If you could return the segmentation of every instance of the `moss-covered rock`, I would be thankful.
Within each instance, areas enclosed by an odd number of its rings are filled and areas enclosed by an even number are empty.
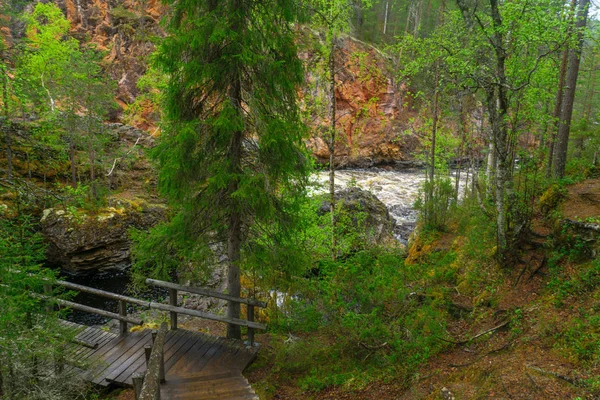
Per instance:
[[[48,262],[72,273],[78,274],[101,271],[114,270],[121,270],[130,267],[130,241],[128,235],[128,228],[147,229],[163,219],[166,209],[164,205],[158,204],[149,204],[144,201],[127,201],[121,200],[114,206],[101,209],[94,216],[78,210],[48,209],[44,211],[41,221],[42,231],[49,243],[48,252]]]

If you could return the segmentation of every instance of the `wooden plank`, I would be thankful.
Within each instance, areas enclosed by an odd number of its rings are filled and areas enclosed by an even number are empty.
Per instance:
[[[97,334],[96,339],[98,343],[98,347],[95,349],[89,349],[82,347],[73,355],[74,359],[83,360],[87,358],[91,355],[95,353],[100,352],[102,348],[108,344],[111,341],[117,338],[117,335],[108,332],[104,332],[100,330],[97,330]]]
[[[140,358],[144,358],[143,351],[139,351],[136,355],[131,357],[120,365],[115,368],[109,373],[106,374],[106,380],[108,381],[120,383],[125,381],[119,381],[117,378],[124,372],[136,364]],[[170,346],[172,346],[177,338],[182,335],[186,331],[177,330],[173,335],[170,331],[167,337],[167,341],[165,344],[165,361],[167,358],[167,352]]]
[[[101,380],[112,381],[107,378],[118,371],[116,370],[124,370],[140,356],[144,354],[144,349],[143,351],[145,345],[151,344],[151,335],[146,335],[144,339],[140,340],[139,342],[132,346],[127,348],[118,358],[113,361],[111,361],[111,365],[106,369],[102,373],[97,379],[103,379]]]
[[[56,284],[72,290],[76,290],[82,292],[119,301],[124,301],[128,303],[135,304],[143,306],[147,308],[149,301],[139,299],[128,296],[118,294],[98,289],[61,280],[56,280]]]
[[[186,342],[186,343],[177,350],[168,361],[165,366],[167,372],[167,376],[173,375],[175,370],[175,366],[180,362],[197,362],[200,355],[193,360],[186,361],[187,354],[195,348],[200,348],[206,345],[207,342],[211,342],[218,339],[209,336],[198,333],[194,333]]]
[[[250,327],[257,329],[266,330],[266,325],[260,323],[234,318],[229,318],[209,313],[196,310],[187,309],[182,307],[177,307],[159,303],[151,302],[150,304],[150,308],[165,311],[197,317],[241,326]]]
[[[211,360],[214,356],[216,358],[221,354],[225,338],[219,338],[207,349],[195,349],[186,354],[187,362],[183,362],[178,366],[176,366],[176,374],[188,374],[193,372],[195,373],[199,372],[210,364]],[[197,360],[194,362],[190,362],[190,360]]]
[[[136,318],[122,316],[116,313],[109,312],[104,310],[83,305],[65,300],[52,298],[59,306],[67,307],[72,309],[86,312],[100,315],[109,318],[127,322],[136,325],[142,325],[143,321]],[[36,297],[48,298],[47,296],[37,295]]]
[[[214,337],[204,337],[201,342],[199,341],[195,348],[190,348],[180,349],[179,353],[169,362],[169,374],[175,377],[181,375],[187,364],[199,363],[207,352],[220,338]]]
[[[70,352],[69,355],[71,360],[79,364],[83,364],[88,363],[87,358],[95,353],[99,352],[104,347],[106,350],[106,345],[115,338],[115,335],[97,330],[100,336],[101,334],[100,339],[96,339],[98,343],[98,347],[96,349],[92,349],[85,347],[81,346],[77,346],[74,351]]]
[[[144,331],[124,337],[120,337],[119,340],[110,342],[109,344],[114,344],[112,348],[101,356],[102,357],[97,359],[102,361],[104,365],[94,368],[93,372],[92,381],[99,384],[104,382],[103,372],[114,362],[118,359],[130,348],[139,344],[142,342],[142,344],[150,343],[151,339],[150,332]],[[101,375],[102,379],[98,379]]]
[[[232,296],[227,294],[207,289],[181,285],[170,282],[163,281],[152,279],[146,279],[146,283],[165,288],[177,290],[212,297],[244,304],[249,304],[263,308],[266,308],[267,304],[257,300]]]
[[[131,367],[122,373],[113,380],[116,382],[118,382],[128,386],[132,384],[132,376],[136,373],[145,371],[145,358],[142,354],[131,366]],[[177,348],[186,343],[186,342],[191,336],[191,332],[183,330],[180,330],[181,334],[176,337],[174,341],[168,341],[166,349],[167,349],[167,355],[168,357],[170,351],[170,347]],[[165,364],[165,370],[168,377],[168,370]],[[166,363],[169,358],[167,358]]]
[[[160,398],[160,386],[164,371],[163,349],[167,330],[167,324],[163,321],[154,341],[143,384],[142,390],[139,396],[139,400],[153,400],[156,398]]]

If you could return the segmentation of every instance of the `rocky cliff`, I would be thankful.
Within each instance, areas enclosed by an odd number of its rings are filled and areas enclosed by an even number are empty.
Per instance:
[[[336,103],[336,134],[335,159],[338,166],[369,167],[379,165],[400,165],[414,160],[413,155],[419,144],[419,138],[412,134],[406,134],[410,129],[409,120],[416,115],[410,108],[406,101],[407,89],[405,85],[395,80],[390,60],[386,55],[374,47],[349,36],[343,35],[337,40],[335,53]],[[318,161],[326,164],[329,160],[329,151],[328,146],[330,122],[328,112],[330,101],[328,71],[323,67],[324,61],[318,50],[325,45],[323,35],[303,27],[299,32],[301,50],[299,55],[306,65],[306,85],[301,95],[304,107],[308,108],[313,133],[309,145]],[[310,110],[315,98],[321,99],[315,103],[320,104],[319,110]]]
[[[336,89],[338,138],[336,144],[336,163],[343,167],[356,166],[365,167],[384,164],[393,165],[413,160],[413,155],[420,142],[414,135],[404,135],[409,129],[409,119],[415,115],[406,104],[406,88],[394,79],[389,60],[383,53],[371,46],[348,36],[342,36],[336,44]],[[139,93],[137,86],[138,79],[146,72],[149,55],[154,51],[153,38],[165,35],[158,23],[165,10],[159,0],[108,0],[53,0],[63,11],[72,22],[72,32],[81,40],[91,41],[107,53],[105,60],[107,69],[114,80],[118,82],[117,101],[121,108],[110,117],[117,122],[122,120],[124,111],[133,104]],[[306,28],[298,28],[300,55],[306,66],[306,85],[300,93],[306,107],[310,104],[306,100],[310,97],[329,98],[325,68],[318,69],[323,59],[319,53],[324,41],[323,35]],[[313,133],[308,143],[318,162],[328,163],[329,153],[326,138],[329,121],[327,117],[327,101],[321,103],[321,110],[308,110]],[[130,122],[142,129],[154,129],[157,116],[146,103],[143,118]]]

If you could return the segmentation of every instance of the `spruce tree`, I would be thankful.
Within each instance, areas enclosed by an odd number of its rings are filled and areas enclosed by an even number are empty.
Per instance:
[[[162,233],[170,250],[177,249],[184,259],[191,260],[211,243],[223,243],[228,255],[228,291],[233,296],[240,296],[240,270],[245,258],[251,254],[251,240],[278,227],[289,233],[294,212],[291,202],[303,196],[308,167],[303,141],[304,133],[296,107],[297,87],[303,80],[303,72],[293,39],[292,23],[296,15],[295,2],[288,0],[167,0],[171,8],[167,27],[169,34],[158,51],[157,63],[170,78],[164,96],[164,119],[161,140],[154,153],[159,165],[159,187],[168,197],[176,212],[170,223],[157,229]],[[240,318],[240,304],[229,302],[227,314],[228,318]],[[240,326],[228,325],[227,336],[240,338]]]

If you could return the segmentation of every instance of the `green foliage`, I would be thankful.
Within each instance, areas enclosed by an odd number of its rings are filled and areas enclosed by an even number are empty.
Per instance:
[[[74,372],[67,369],[57,373],[54,368],[55,361],[63,352],[74,334],[58,323],[58,313],[45,310],[47,303],[31,295],[31,292],[44,293],[43,285],[51,282],[56,278],[51,270],[39,268],[44,256],[45,248],[42,244],[42,236],[38,233],[34,233],[32,219],[23,216],[12,218],[0,218],[0,356],[3,360],[0,366],[2,393],[6,398],[40,400],[81,399],[85,398],[87,387]]]
[[[385,380],[392,376],[408,382],[419,366],[443,348],[443,342],[435,338],[444,336],[444,310],[434,296],[418,296],[408,288],[410,284],[420,280],[423,266],[408,267],[403,265],[403,257],[398,251],[381,248],[371,248],[357,251],[337,261],[325,260],[319,263],[317,276],[305,277],[293,296],[288,299],[277,320],[270,325],[275,332],[310,332],[310,339],[292,339],[277,343],[274,372],[283,380],[295,380],[302,389],[308,391],[319,391],[328,386],[340,386],[350,390],[360,388],[375,380]]]
[[[574,273],[566,273],[564,270],[564,261],[576,261],[580,257],[581,247],[576,245],[570,248],[564,248],[557,252],[550,258],[549,263],[550,269],[552,273],[552,278],[548,286],[554,293],[554,302],[557,307],[561,307],[567,299],[577,298],[595,291],[600,287],[600,258],[590,263],[586,263],[579,265]]]
[[[174,209],[174,215],[168,225],[153,229],[151,241],[162,239],[170,251],[165,253],[186,264],[191,261],[202,263],[211,252],[210,243],[226,243],[235,219],[240,219],[242,234],[241,264],[268,253],[265,248],[283,249],[295,230],[309,167],[303,141],[305,130],[300,121],[296,105],[297,87],[303,80],[303,72],[297,56],[290,24],[296,16],[295,5],[287,1],[257,2],[242,0],[198,4],[192,1],[171,2],[172,12],[168,27],[170,34],[163,43],[156,57],[157,65],[169,79],[164,95],[164,122],[160,142],[152,153],[159,166],[159,188],[168,198]],[[276,250],[270,254],[288,258],[288,254]],[[178,264],[174,261],[161,264],[158,269]]]
[[[424,183],[423,189],[420,191],[419,196],[415,204],[415,209],[417,209],[421,218],[423,228],[442,231],[446,229],[451,215],[452,207],[455,203],[455,189],[452,181],[446,177],[437,177],[433,183],[428,181]]]

